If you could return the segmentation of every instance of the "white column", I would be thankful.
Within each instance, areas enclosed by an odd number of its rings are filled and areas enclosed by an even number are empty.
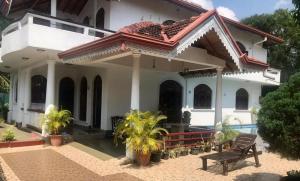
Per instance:
[[[57,0],[51,0],[51,16],[56,17],[57,13]]]
[[[214,127],[216,128],[217,123],[222,122],[222,74],[223,68],[221,67],[219,67],[215,70],[217,70],[216,87],[216,91],[215,106],[215,118]]]
[[[55,101],[55,62],[53,61],[49,61],[48,63],[47,80],[47,84],[46,97],[45,110],[46,110],[48,106],[52,104],[54,105]]]
[[[133,56],[133,60],[132,75],[132,80],[131,97],[131,109],[134,110],[139,110],[140,108],[140,59],[141,55],[139,54],[135,54],[134,52]]]

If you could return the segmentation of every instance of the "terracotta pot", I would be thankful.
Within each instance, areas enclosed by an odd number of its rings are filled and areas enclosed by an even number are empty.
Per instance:
[[[56,146],[61,146],[63,141],[62,137],[63,139],[62,135],[51,135],[49,136],[51,145]]]
[[[140,153],[135,154],[137,155],[136,159],[138,164],[141,166],[147,166],[150,162],[151,153],[146,154]]]

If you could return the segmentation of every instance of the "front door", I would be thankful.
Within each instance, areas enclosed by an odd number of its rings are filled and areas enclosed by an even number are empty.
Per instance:
[[[102,80],[100,76],[98,74],[94,80],[94,88],[93,105],[93,127],[96,128],[101,128],[101,117],[102,99]]]
[[[60,81],[59,92],[59,107],[60,109],[69,110],[73,115],[74,109],[74,82],[71,78],[67,77],[65,78],[64,78]]]
[[[182,114],[181,110],[182,108],[182,86],[178,83],[175,81],[171,80],[167,80],[160,85],[160,90],[159,105],[159,109],[163,114],[167,116],[167,119],[168,123],[180,123]]]

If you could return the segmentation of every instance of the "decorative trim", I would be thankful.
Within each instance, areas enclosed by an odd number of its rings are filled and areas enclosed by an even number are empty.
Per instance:
[[[223,44],[225,48],[229,53],[231,57],[241,72],[242,68],[243,69],[242,65],[240,62],[239,58],[239,54],[235,49],[232,44],[229,37],[226,34],[223,29],[214,16],[207,20],[191,32],[180,41],[179,45],[175,50],[171,52],[171,56],[175,57],[176,56],[182,53],[185,49],[189,48],[192,44],[199,40],[208,33],[208,32],[213,30],[217,33],[218,37]]]

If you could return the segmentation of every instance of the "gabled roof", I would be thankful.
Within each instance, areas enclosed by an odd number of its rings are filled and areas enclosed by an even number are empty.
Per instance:
[[[242,53],[231,34],[223,20],[218,14],[215,10],[212,10],[186,20],[179,21],[169,25],[156,24],[151,22],[147,22],[137,23],[120,29],[120,31],[113,35],[79,46],[58,54],[59,57],[65,59],[78,56],[103,48],[118,44],[123,47],[129,42],[137,44],[171,51],[178,45],[181,39],[182,39],[199,26],[205,22],[205,21],[214,16],[222,27],[223,31],[226,33],[230,40],[230,42],[240,57],[239,58],[243,63],[267,67],[268,65],[262,62],[251,59],[245,54]]]
[[[221,16],[223,18],[224,22],[243,30],[248,31],[252,33],[257,34],[263,37],[267,37],[271,42],[278,43],[282,43],[284,40],[269,33],[264,32],[255,28],[233,20],[225,17]],[[199,5],[196,4],[188,1],[186,0],[166,0],[193,11],[197,13],[201,13],[209,11],[205,9]]]

